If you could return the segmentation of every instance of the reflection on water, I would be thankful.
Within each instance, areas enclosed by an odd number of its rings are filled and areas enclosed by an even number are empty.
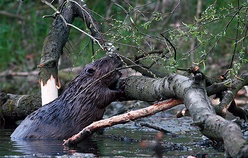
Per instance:
[[[11,135],[12,130],[2,130],[1,134],[0,135],[0,156],[18,156],[39,157],[55,156],[70,155],[74,155],[77,153],[84,153],[84,155],[97,155],[97,143],[91,139],[86,140],[77,146],[78,147],[68,149],[61,144],[63,144],[63,140],[11,140],[9,136]]]
[[[87,140],[80,144],[80,146],[74,149],[67,149],[62,146],[63,141],[61,140],[20,140],[16,141],[12,141],[13,150],[11,151],[21,153],[21,155],[31,155],[37,157],[49,155],[49,156],[53,156],[70,155],[75,153],[76,152],[83,153],[87,153],[96,154],[97,148],[96,142],[89,140]]]
[[[93,138],[84,141],[74,148],[67,148],[62,145],[63,141],[61,140],[11,140],[9,136],[13,130],[9,130],[5,129],[0,131],[0,157],[24,157],[22,156],[31,157],[95,157],[137,157],[150,157],[153,155],[153,151],[148,149],[144,149],[140,147],[140,140],[153,140],[157,132],[155,132],[133,129],[116,128],[112,128],[105,131],[104,135],[94,135]],[[211,157],[222,157],[223,153],[217,152],[211,148],[201,147],[193,142],[201,139],[200,135],[196,135],[180,136],[176,137],[171,135],[166,135],[163,141],[167,143],[165,146],[183,147],[173,151],[168,151],[163,154],[168,158],[179,157],[183,158],[189,155],[195,155],[199,153],[211,153]]]

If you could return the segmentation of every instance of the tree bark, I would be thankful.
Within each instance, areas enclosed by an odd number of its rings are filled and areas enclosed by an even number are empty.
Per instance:
[[[207,95],[205,88],[199,83],[194,80],[184,76],[174,74],[162,79],[153,79],[145,77],[129,77],[126,81],[125,92],[128,97],[140,100],[147,101],[154,101],[160,99],[177,98],[182,99],[186,107],[189,111],[195,123],[200,129],[201,133],[211,139],[217,140],[218,141],[223,140],[224,142],[225,152],[227,156],[235,157],[244,156],[248,156],[248,150],[242,151],[247,148],[246,140],[244,139],[240,128],[237,124],[227,120],[215,114],[215,112]]]
[[[50,30],[44,41],[43,45],[42,54],[39,66],[40,70],[40,74],[39,72],[40,78],[41,89],[42,101],[42,105],[43,105],[53,100],[58,97],[58,91],[55,83],[59,83],[58,78],[58,61],[63,51],[63,48],[68,40],[70,29],[65,22],[70,23],[74,21],[75,16],[73,13],[73,5],[69,4],[69,5],[63,7],[63,8],[60,13],[56,16],[54,21],[53,22]],[[44,3],[48,3],[45,0]]]
[[[16,121],[24,119],[25,117],[34,111],[41,107],[41,99],[40,94],[26,95],[21,95],[9,94],[1,93],[0,98],[0,119],[1,117],[3,121],[1,121],[3,126],[8,125],[13,126],[13,123]]]

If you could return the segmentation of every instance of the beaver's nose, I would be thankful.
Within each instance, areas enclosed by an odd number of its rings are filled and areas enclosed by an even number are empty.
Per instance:
[[[122,67],[123,65],[123,61],[122,63],[121,57],[117,56],[119,55],[114,55],[116,56],[114,57],[116,61],[117,60],[119,62],[117,67]]]
[[[112,54],[108,54],[108,55],[111,59],[112,57],[114,61],[117,62],[116,64],[118,68],[119,67],[123,66],[123,63],[121,59],[118,54],[114,53]]]

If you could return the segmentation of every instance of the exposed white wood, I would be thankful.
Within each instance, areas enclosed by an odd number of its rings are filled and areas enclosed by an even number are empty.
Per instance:
[[[58,97],[58,89],[56,85],[56,81],[54,77],[51,75],[50,79],[49,79],[45,85],[44,85],[42,81],[40,82],[41,88],[42,106],[52,101]]]

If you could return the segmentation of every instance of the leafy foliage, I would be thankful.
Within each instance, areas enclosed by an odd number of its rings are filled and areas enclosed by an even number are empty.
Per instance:
[[[247,42],[246,38],[247,34],[247,2],[242,0],[218,1],[202,1],[201,12],[199,16],[196,14],[197,8],[197,0],[191,1],[120,1],[102,1],[100,0],[92,1],[87,0],[86,3],[101,26],[102,30],[109,40],[119,47],[121,53],[133,59],[137,63],[142,63],[148,68],[155,69],[163,73],[177,72],[177,68],[187,68],[194,64],[200,65],[209,74],[222,74],[229,69],[229,77],[236,76],[245,68],[247,61]],[[0,45],[0,70],[4,70],[10,66],[17,65],[26,71],[29,58],[26,57],[31,54],[36,66],[38,64],[43,42],[53,19],[42,19],[42,16],[53,13],[51,9],[43,3],[28,0],[26,1],[0,1],[0,10],[5,11],[24,18],[23,20],[1,14]],[[96,44],[92,45],[90,38],[74,29],[71,29],[70,41],[64,50],[64,54],[68,56],[72,62],[72,66],[83,65],[91,61],[104,55],[104,54]],[[73,24],[84,30],[88,31],[84,23],[80,20],[76,20]],[[176,49],[176,60],[173,58],[175,53],[171,45],[159,34],[163,34],[173,45]]]
[[[151,64],[153,68],[168,73],[175,72],[178,67],[188,68],[193,64],[201,65],[208,74],[216,74],[220,75],[227,71],[231,72],[228,77],[236,76],[246,65],[247,53],[247,48],[243,47],[248,43],[245,40],[247,31],[246,24],[246,18],[247,2],[242,1],[238,2],[233,0],[228,2],[222,1],[203,1],[201,15],[197,18],[196,13],[197,1],[167,1],[166,5],[160,1],[144,2],[146,1],[122,2],[123,1],[113,2],[102,15],[110,10],[109,18],[101,17],[108,27],[105,31],[108,38],[120,48],[121,52],[137,61],[137,63],[141,63],[150,68]],[[161,33],[166,36],[177,49],[177,61],[173,60],[174,53],[172,47],[160,35]],[[162,54],[151,53],[157,50],[163,50]],[[238,62],[232,62],[232,56]],[[236,63],[242,63],[238,67]],[[136,58],[142,55],[142,58]]]

